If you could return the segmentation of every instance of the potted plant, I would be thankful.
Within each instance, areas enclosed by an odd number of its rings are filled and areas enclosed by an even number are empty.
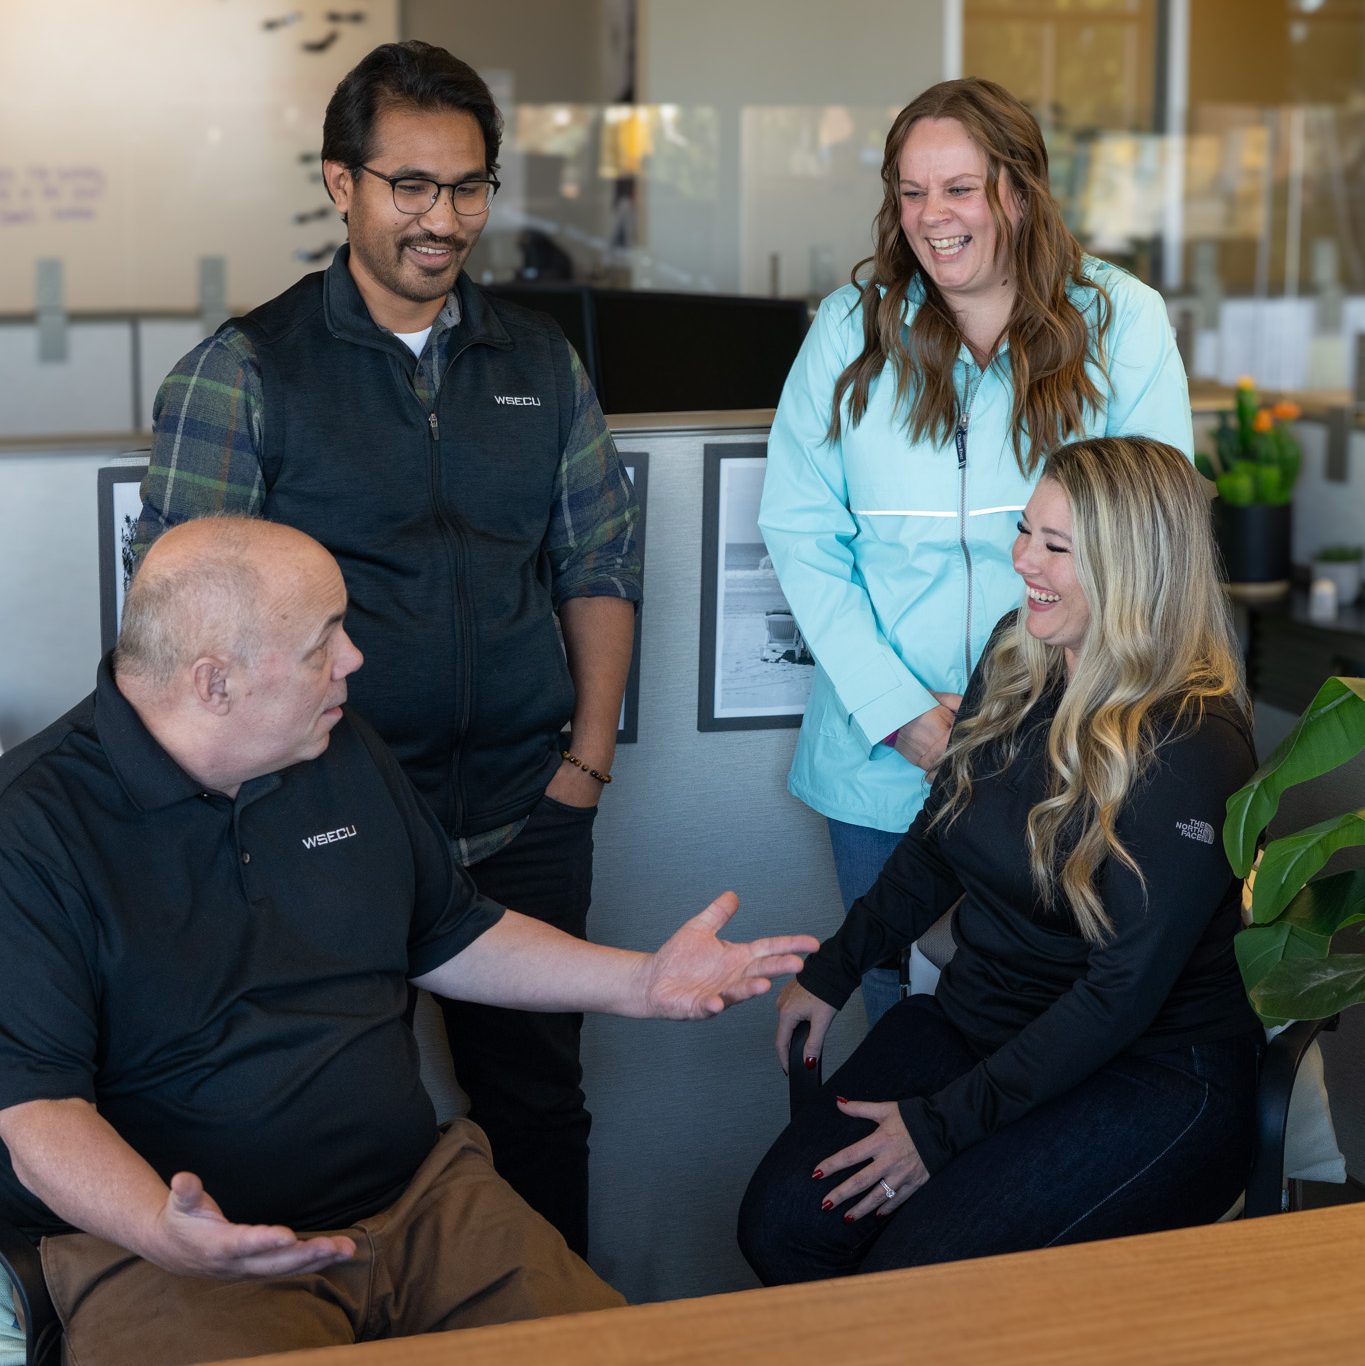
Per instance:
[[[1331,942],[1338,929],[1365,920],[1365,868],[1316,877],[1334,851],[1365,844],[1364,806],[1272,840],[1263,848],[1251,885],[1250,925],[1235,936],[1235,950],[1251,1003],[1266,1025],[1325,1018],[1365,999],[1365,954],[1332,954]],[[1294,728],[1245,785],[1229,799],[1223,834],[1225,851],[1236,874],[1245,877],[1251,872],[1262,832],[1274,816],[1285,789],[1323,775],[1365,751],[1365,678],[1331,677],[1323,685]]]
[[[1361,590],[1362,546],[1329,545],[1319,551],[1313,562],[1313,580],[1327,578],[1335,584],[1337,603],[1344,606],[1354,603]]]
[[[1278,402],[1272,408],[1262,405],[1252,380],[1245,376],[1237,382],[1233,413],[1220,413],[1212,454],[1200,453],[1195,457],[1198,470],[1216,484],[1218,496],[1214,504],[1214,525],[1230,584],[1253,584],[1283,592],[1288,590],[1291,566],[1291,498],[1302,460],[1298,444],[1286,424],[1302,414],[1296,403]]]

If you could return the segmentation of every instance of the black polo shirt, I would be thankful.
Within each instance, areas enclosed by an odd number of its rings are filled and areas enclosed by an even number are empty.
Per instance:
[[[435,1116],[419,1077],[416,1044],[403,1019],[408,979],[441,965],[498,920],[502,908],[478,895],[451,857],[448,841],[385,747],[359,717],[345,714],[322,757],[244,784],[235,801],[205,791],[161,749],[116,687],[107,658],[101,665],[95,693],[38,736],[0,758],[0,1108],[38,1099],[85,1098],[166,1179],[180,1169],[199,1174],[230,1220],[317,1228],[338,1227],[381,1209],[402,1190],[435,1141]],[[33,1235],[67,1227],[22,1187],[0,1145],[0,1212]]]

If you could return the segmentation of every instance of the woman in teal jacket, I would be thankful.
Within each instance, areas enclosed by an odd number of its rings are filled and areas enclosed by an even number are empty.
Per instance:
[[[825,299],[787,381],[771,432],[760,524],[786,597],[818,664],[789,779],[789,791],[827,818],[845,908],[866,890],[923,804],[964,687],[995,621],[1020,599],[1009,556],[1016,523],[1049,449],[1068,438],[1143,433],[1193,453],[1187,383],[1162,298],[1122,270],[1082,254],[1048,188],[1047,154],[1038,124],[1019,101],[991,81],[968,79],[935,85],[901,111],[888,134],[882,170],[885,197],[874,227],[875,253],[854,269],[852,283]],[[870,1023],[895,1000],[895,973],[882,968],[863,978]]]

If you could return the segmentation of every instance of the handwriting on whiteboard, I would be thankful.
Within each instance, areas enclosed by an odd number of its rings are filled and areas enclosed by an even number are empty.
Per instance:
[[[106,174],[100,167],[83,164],[0,164],[0,226],[43,225],[94,221],[106,191]]]

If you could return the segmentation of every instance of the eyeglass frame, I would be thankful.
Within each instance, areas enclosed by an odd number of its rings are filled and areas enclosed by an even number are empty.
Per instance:
[[[365,172],[389,185],[395,210],[413,218],[428,213],[439,203],[442,190],[451,190],[451,207],[460,217],[476,217],[489,212],[495,195],[500,188],[501,182],[494,176],[475,176],[453,183],[441,183],[429,177],[414,175],[387,176],[361,163],[353,169]],[[435,192],[426,208],[414,211],[403,209],[397,202],[397,185],[405,181],[418,181],[436,186]],[[487,199],[478,213],[468,213],[460,211],[454,193],[461,185],[482,184],[490,187]]]

